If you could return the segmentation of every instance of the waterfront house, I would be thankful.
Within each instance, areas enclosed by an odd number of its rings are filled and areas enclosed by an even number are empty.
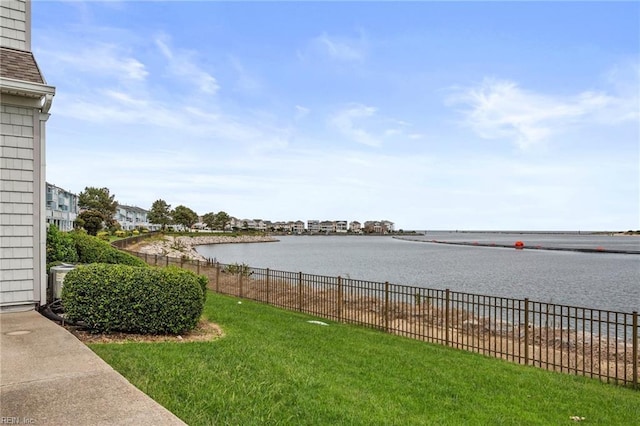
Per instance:
[[[320,222],[320,232],[323,233],[332,233],[336,232],[335,222],[333,221],[324,221]]]
[[[13,0],[0,3],[0,220],[0,311],[33,309],[37,305],[46,303],[46,274],[45,171],[45,128],[55,91],[54,87],[47,84],[31,51],[31,0]]]
[[[320,232],[320,221],[318,220],[308,220],[307,223],[307,229],[309,233],[316,233]]]
[[[78,212],[78,196],[75,194],[49,183],[46,183],[46,223],[54,225],[62,231],[70,231],[74,229],[74,223],[77,218]]]
[[[386,234],[394,231],[394,223],[387,220],[383,220],[381,221],[366,221],[364,224],[364,232],[369,233]]]
[[[301,234],[305,232],[304,222],[302,220],[298,220],[294,222],[291,222],[291,230],[292,232],[297,234]]]
[[[355,233],[361,233],[361,223],[357,221],[352,221],[351,223],[350,221],[349,228],[350,232]]]
[[[149,221],[148,217],[149,211],[146,210],[139,207],[133,206],[122,205],[118,204],[114,218],[120,225],[121,229],[129,231],[130,230],[141,229],[156,230],[160,229],[160,225],[152,224]]]
[[[341,221],[335,221],[335,232],[338,233],[347,233],[348,229],[348,223],[349,222],[340,220]]]

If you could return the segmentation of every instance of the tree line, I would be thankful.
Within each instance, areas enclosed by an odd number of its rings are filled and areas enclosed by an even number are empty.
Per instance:
[[[78,216],[75,222],[76,228],[84,228],[90,235],[95,235],[104,228],[112,232],[122,227],[115,218],[116,211],[119,204],[115,199],[115,195],[110,193],[108,188],[86,187],[78,196],[78,206],[82,211]],[[192,228],[199,220],[198,214],[187,206],[179,205],[173,208],[161,198],[153,202],[148,214],[148,222],[162,226],[163,231],[170,225],[181,225],[188,229]],[[211,229],[224,230],[231,218],[224,210],[217,213],[209,212],[202,216],[203,222]]]
[[[176,206],[174,209],[162,199],[154,201],[149,211],[148,218],[151,223],[161,225],[164,229],[169,225],[175,224],[184,226],[187,230],[197,223],[199,218],[197,213],[188,207],[181,205]],[[203,215],[202,218],[203,223],[210,229],[223,230],[230,221],[231,217],[224,211],[217,212],[219,213],[210,212]]]

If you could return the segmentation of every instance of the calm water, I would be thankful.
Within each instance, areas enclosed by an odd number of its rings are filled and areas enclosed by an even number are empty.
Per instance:
[[[423,242],[429,240],[510,243],[520,239],[528,245],[570,247],[603,247],[613,249],[639,250],[639,237],[613,237],[588,235],[470,234],[437,232],[416,238],[424,241],[404,241],[389,237],[353,236],[285,236],[275,243],[199,246],[198,251],[204,256],[217,259],[221,263],[245,263],[251,266],[281,270],[350,278],[407,285],[516,298],[527,298],[537,301],[628,312],[640,310],[640,255],[568,252],[536,250],[519,250],[503,248],[446,245]]]

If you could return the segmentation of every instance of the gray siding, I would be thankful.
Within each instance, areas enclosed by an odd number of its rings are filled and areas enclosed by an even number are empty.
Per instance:
[[[36,301],[37,284],[34,280],[34,271],[41,269],[34,263],[41,257],[34,252],[36,236],[34,222],[34,209],[37,204],[36,197],[39,192],[35,180],[37,170],[34,168],[38,147],[34,147],[34,109],[1,104],[0,110],[0,229],[0,305],[28,304]]]
[[[28,33],[28,20],[30,19],[29,6],[26,0],[3,0],[0,3],[0,45],[10,48],[29,51],[30,49],[30,37]]]

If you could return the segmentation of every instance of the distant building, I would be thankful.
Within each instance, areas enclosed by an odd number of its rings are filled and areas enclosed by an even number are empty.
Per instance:
[[[393,222],[387,220],[383,220],[382,222],[381,220],[382,225],[386,232],[395,232],[395,226]]]
[[[309,233],[316,233],[320,232],[320,221],[318,220],[308,220],[307,223],[307,229]]]
[[[338,233],[347,233],[348,229],[347,221],[335,221],[335,232]]]
[[[320,232],[323,233],[332,233],[336,232],[336,223],[333,221],[324,221],[320,222]]]
[[[361,233],[361,223],[357,221],[351,221],[349,225],[349,230],[353,233]]]
[[[394,231],[394,223],[386,220],[380,221],[366,221],[363,228],[365,233],[369,233],[386,234]]]
[[[78,196],[75,194],[51,184],[46,183],[46,223],[55,225],[59,229],[63,231],[71,231],[74,227],[74,223],[77,218],[78,212]]]
[[[299,221],[291,222],[291,232],[298,234],[301,234],[305,232],[304,222],[301,220],[297,220]]]
[[[249,219],[238,219],[232,217],[229,224],[231,229],[236,230],[257,230],[258,224],[255,220]]]
[[[45,197],[46,193],[45,176],[45,129],[56,88],[46,83],[31,51],[31,0],[14,0],[0,2],[0,239],[0,311],[33,309],[37,305],[46,304],[46,224]]]
[[[160,229],[161,225],[151,224],[149,221],[148,216],[149,212],[146,210],[135,206],[119,205],[118,204],[114,218],[120,225],[122,230],[133,230],[142,228],[150,230],[156,230]]]

